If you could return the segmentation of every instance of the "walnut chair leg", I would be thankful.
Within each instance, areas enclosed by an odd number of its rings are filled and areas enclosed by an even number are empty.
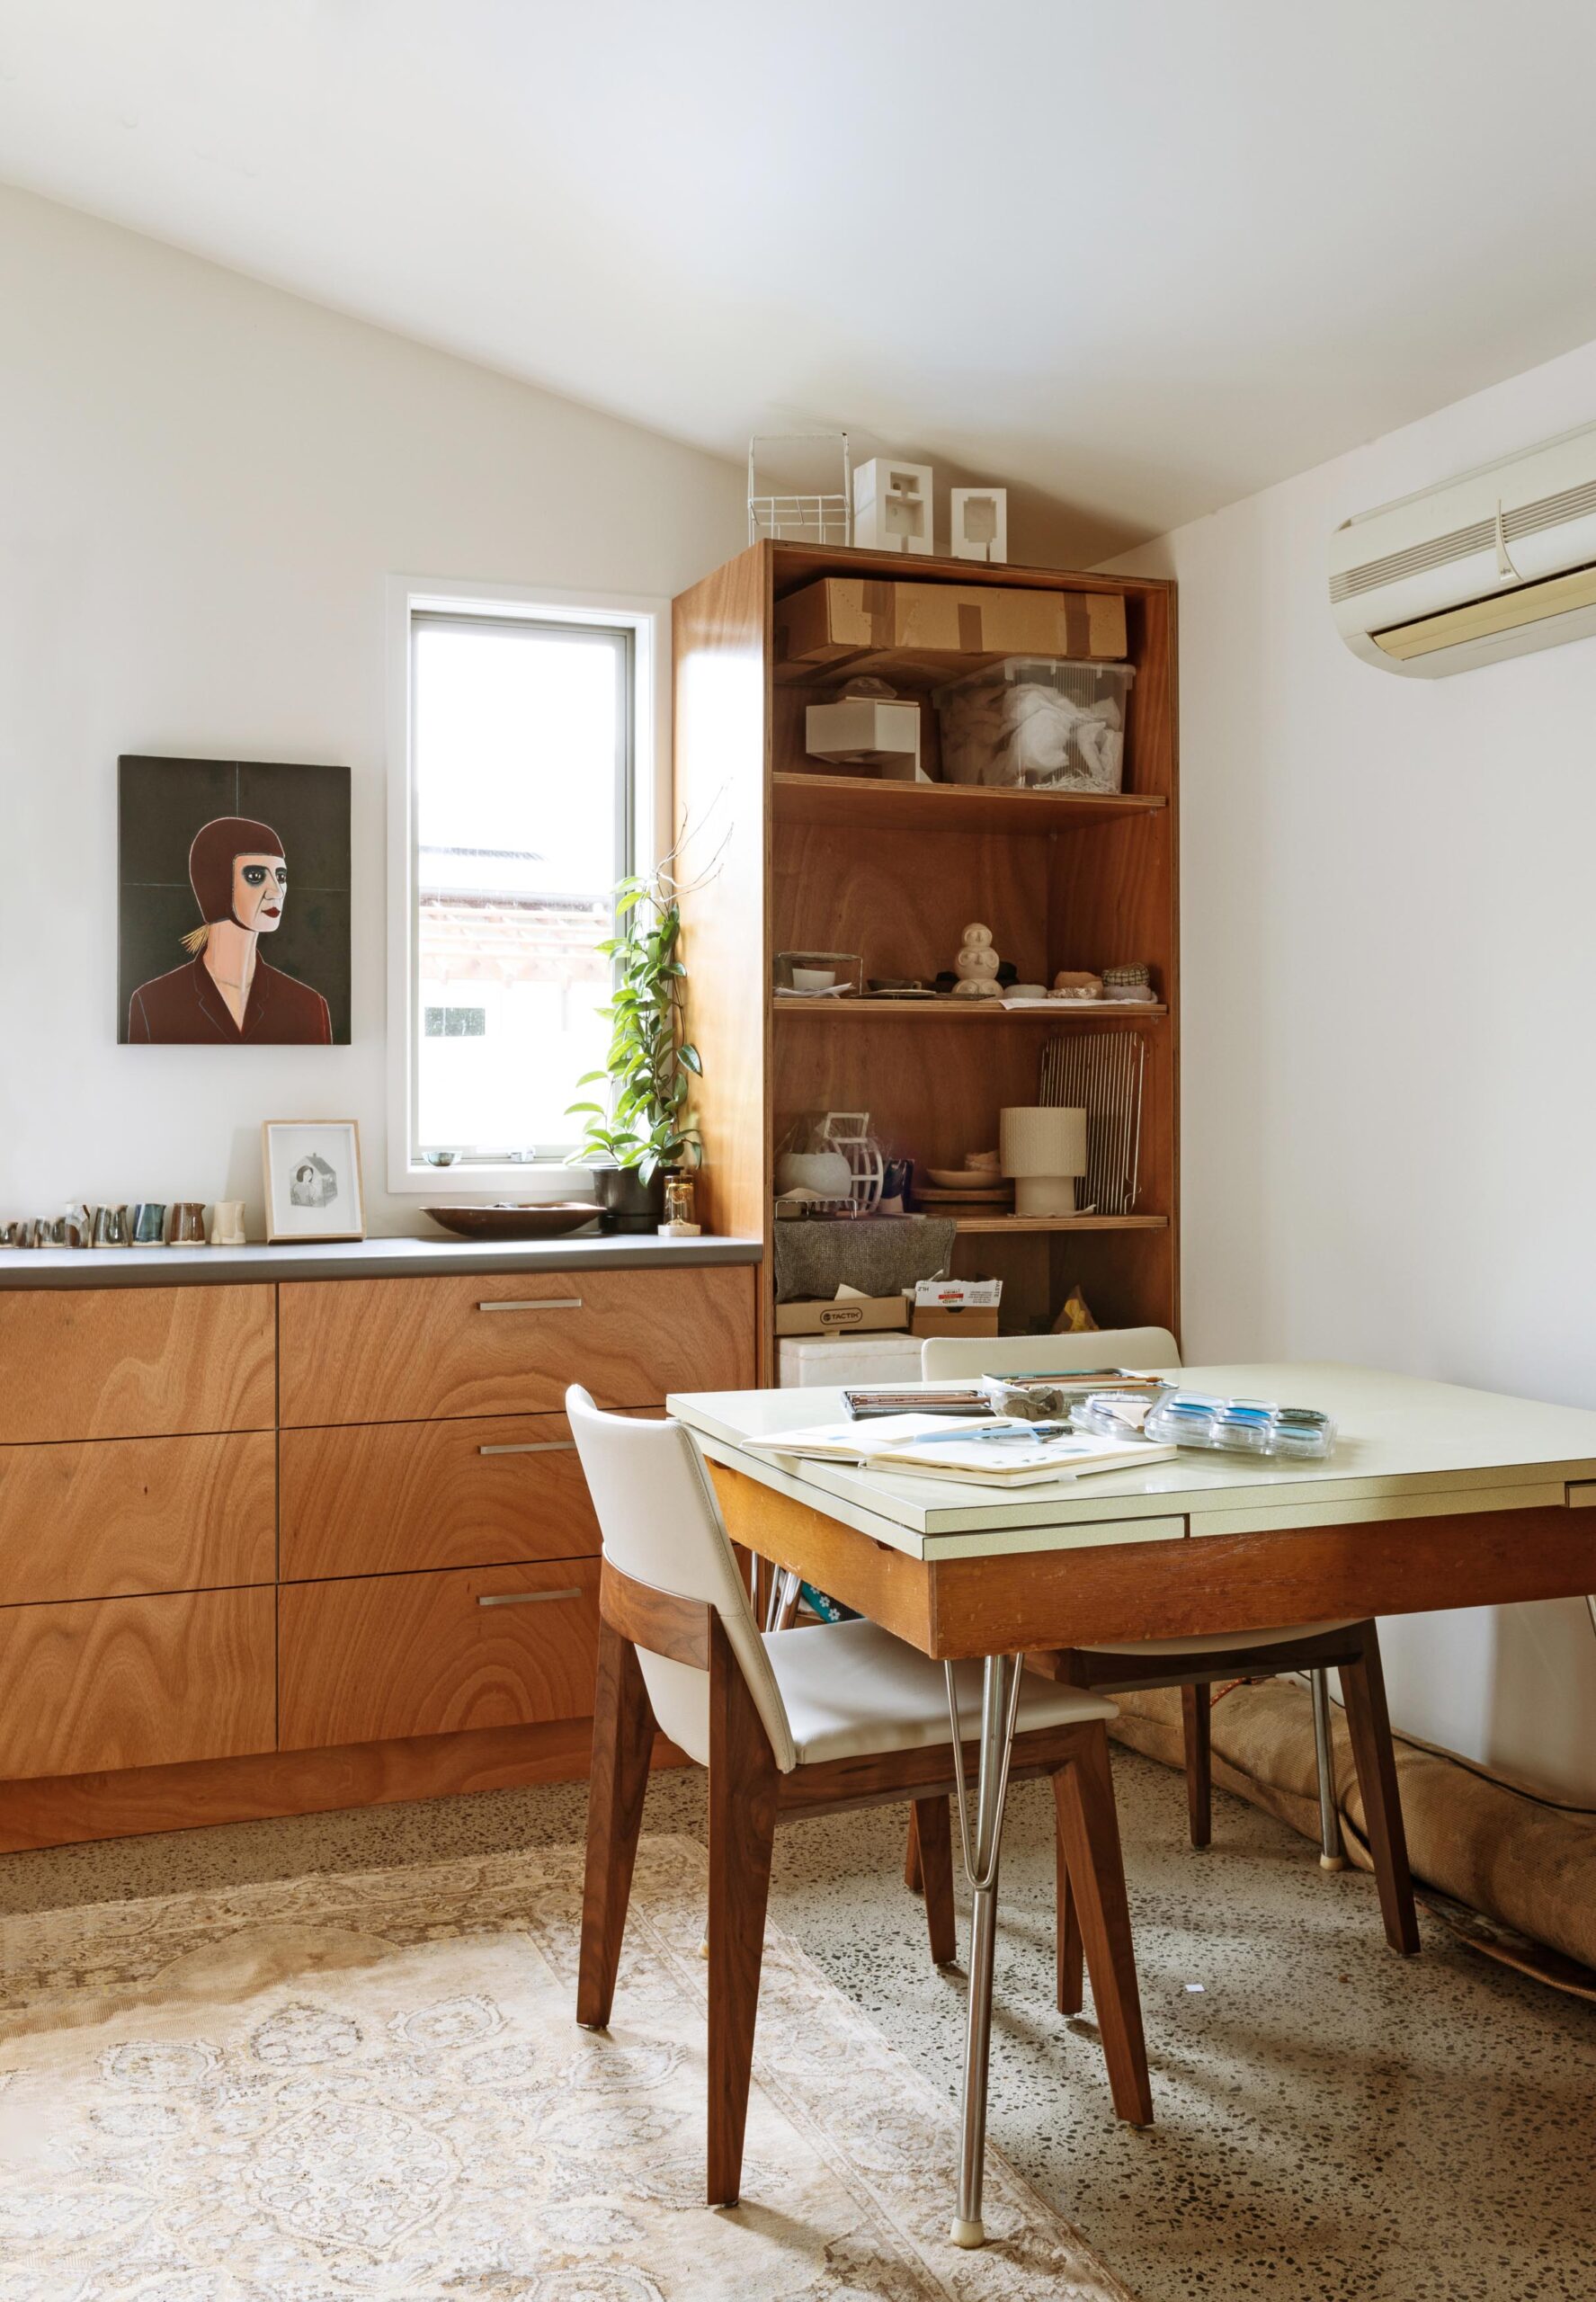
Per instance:
[[[1194,1849],[1207,1848],[1211,1841],[1211,1727],[1209,1694],[1207,1685],[1187,1686],[1181,1689],[1185,1769],[1190,1841]]]
[[[1116,2115],[1136,2125],[1152,2124],[1153,2111],[1134,1953],[1106,1733],[1099,1722],[1083,1729],[1079,1755],[1053,1776],[1058,1831],[1084,1949]]]
[[[941,1797],[914,1800],[912,1810],[911,1834],[918,1851],[932,1963],[939,1967],[952,1965],[958,1957],[957,1927],[953,1882],[951,1829],[948,1798]]]
[[[1413,1901],[1395,1765],[1377,1631],[1372,1621],[1364,1627],[1361,1659],[1340,1666],[1342,1695],[1386,1939],[1391,1947],[1403,1955],[1415,1954],[1421,1947]]]
[[[601,1625],[595,1692],[576,2020],[586,2028],[603,2028],[610,2021],[655,1727],[635,1647],[607,1624]]]
[[[709,1865],[707,2199],[710,2205],[735,2205],[738,2199],[777,1807],[779,1774],[764,1727],[718,1618],[711,1632],[710,1682]]]
[[[918,1895],[923,1891],[924,1881],[917,1823],[917,1802],[911,1808],[905,1840],[904,1878],[905,1886],[911,1893]]]
[[[1061,1829],[1056,1829],[1057,1917],[1057,1992],[1059,2012],[1067,2016],[1078,2015],[1083,2012],[1084,1990],[1083,1946]]]

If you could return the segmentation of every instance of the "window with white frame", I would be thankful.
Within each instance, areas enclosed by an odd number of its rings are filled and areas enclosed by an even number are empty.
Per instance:
[[[480,1187],[495,1167],[560,1163],[580,1138],[580,1122],[566,1115],[583,1075],[602,1065],[609,1031],[596,1012],[610,994],[611,965],[596,947],[613,932],[611,888],[633,866],[640,620],[491,602],[429,605],[405,602],[407,696],[403,857],[405,1046],[400,1073],[405,1156],[394,1180],[424,1174],[438,1153],[451,1153],[462,1185],[475,1168]]]

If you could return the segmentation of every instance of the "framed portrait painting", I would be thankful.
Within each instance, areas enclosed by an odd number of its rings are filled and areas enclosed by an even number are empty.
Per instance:
[[[352,1120],[265,1121],[263,1130],[267,1243],[357,1240],[364,1236],[363,1198],[358,1123]]]
[[[350,773],[347,767],[123,755],[119,762],[119,1039],[125,1044],[231,1045],[347,1045],[350,1038]]]

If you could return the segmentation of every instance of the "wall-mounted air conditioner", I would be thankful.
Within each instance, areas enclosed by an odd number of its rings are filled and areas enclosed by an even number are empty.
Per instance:
[[[1347,521],[1331,539],[1330,599],[1337,627],[1354,653],[1382,669],[1431,678],[1596,635],[1596,425],[1590,426]]]

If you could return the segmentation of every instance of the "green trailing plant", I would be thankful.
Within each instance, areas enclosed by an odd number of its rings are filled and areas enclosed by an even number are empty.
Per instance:
[[[687,969],[679,956],[681,923],[677,886],[667,860],[655,872],[620,879],[614,891],[615,934],[597,947],[615,966],[615,986],[610,1002],[598,1011],[611,1021],[611,1038],[604,1066],[578,1080],[579,1088],[607,1082],[609,1102],[578,1101],[566,1109],[584,1120],[584,1142],[573,1156],[575,1163],[634,1168],[646,1183],[659,1171],[677,1167],[697,1157],[700,1130],[687,1106],[693,1079],[702,1075],[698,1049],[684,1037]]]

